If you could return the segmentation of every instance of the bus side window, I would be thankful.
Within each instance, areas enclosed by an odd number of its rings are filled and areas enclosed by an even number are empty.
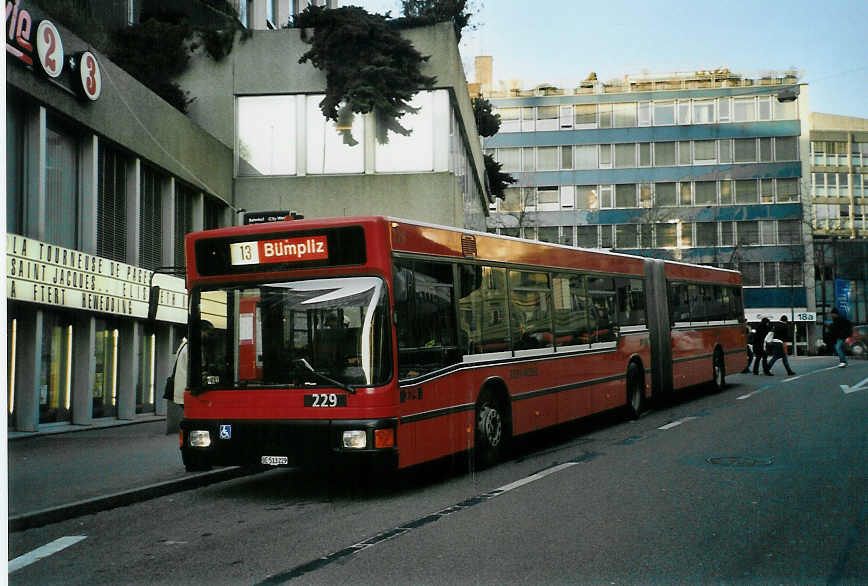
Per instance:
[[[616,293],[614,279],[610,277],[600,277],[590,276],[588,280],[588,294],[592,315],[591,324],[592,334],[591,343],[615,341],[616,337],[615,330],[617,316],[616,311]]]
[[[669,283],[668,288],[669,292],[670,312],[670,319],[672,324],[689,322],[691,318],[690,315],[690,306],[688,285],[685,283]]]
[[[644,283],[641,279],[620,278],[616,278],[618,313],[618,326],[646,325],[645,312],[645,306]]]
[[[394,272],[402,275],[401,279],[406,282],[406,302],[396,302],[398,343],[399,349],[399,377],[406,378],[419,376],[460,360],[457,347],[455,308],[453,289],[453,265],[449,263],[397,260]]]

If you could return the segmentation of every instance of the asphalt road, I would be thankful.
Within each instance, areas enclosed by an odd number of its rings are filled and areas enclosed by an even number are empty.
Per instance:
[[[9,559],[13,562],[50,543],[60,550],[9,574],[9,584],[420,584],[705,583],[866,584],[868,575],[868,362],[854,363],[849,369],[824,368],[829,358],[816,360],[815,372],[790,379],[734,375],[723,393],[698,392],[653,410],[634,423],[606,415],[521,441],[513,458],[487,471],[473,471],[463,459],[418,468],[362,487],[355,478],[281,469],[10,535]]]

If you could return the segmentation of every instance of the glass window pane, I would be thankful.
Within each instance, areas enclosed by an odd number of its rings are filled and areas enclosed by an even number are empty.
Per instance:
[[[678,124],[690,124],[690,100],[678,100]]]
[[[542,171],[558,170],[558,147],[537,147],[537,170]]]
[[[612,161],[611,157],[612,145],[610,144],[600,144],[599,147],[599,166],[602,168],[607,168],[611,167]]]
[[[761,263],[755,262],[743,262],[739,264],[739,269],[742,274],[743,284],[745,286],[761,286]]]
[[[637,126],[637,105],[634,101],[630,103],[619,103],[613,104],[614,118],[614,127],[633,127]]]
[[[712,181],[699,181],[694,183],[695,195],[695,201],[696,205],[707,205],[716,203],[716,182]]]
[[[797,101],[785,102],[781,102],[775,99],[773,102],[775,120],[791,120],[797,118]]]
[[[690,182],[681,182],[679,185],[679,205],[684,206],[688,206],[692,205],[692,201],[691,186]]]
[[[638,241],[638,224],[618,224],[616,227],[616,248],[636,248]]]
[[[561,169],[573,169],[573,147],[569,145],[561,146]]]
[[[513,349],[518,350],[551,347],[553,343],[551,310],[552,306],[547,274],[521,271],[509,271],[510,307],[510,325]]]
[[[735,183],[735,203],[758,203],[757,184],[756,180],[737,180]]]
[[[756,140],[753,138],[748,138],[746,139],[734,139],[734,162],[756,162]]]
[[[654,102],[653,106],[654,116],[654,125],[670,125],[675,123],[675,102]]]
[[[614,279],[607,277],[588,277],[587,282],[587,290],[591,308],[591,327],[594,333],[593,343],[615,341],[615,333],[614,329],[616,316],[615,290]]]
[[[775,160],[781,161],[790,160],[797,160],[798,156],[797,151],[797,137],[777,137],[775,140]]]
[[[770,97],[765,96],[758,98],[758,120],[771,120],[772,115],[771,112],[771,106]]]
[[[295,96],[263,96],[259,97],[238,97],[238,163],[240,175],[294,175],[296,171],[296,131]]]
[[[759,221],[760,227],[760,231],[761,243],[764,245],[772,245],[777,244],[775,222],[770,220]]]
[[[598,226],[594,225],[590,226],[584,225],[586,226],[577,226],[577,240],[576,244],[578,247],[589,248],[598,248]]]
[[[728,139],[718,141],[719,153],[719,163],[728,163],[732,162],[732,141]]]
[[[651,107],[650,102],[640,102],[638,105],[638,126],[651,126]]]
[[[577,145],[575,148],[575,165],[576,169],[597,169],[599,165],[597,156],[598,152],[597,145]]]
[[[700,222],[696,224],[696,246],[717,246],[717,222]]]
[[[683,248],[688,248],[693,246],[693,236],[692,232],[693,228],[693,223],[681,223],[681,239],[680,246]]]
[[[735,122],[747,122],[756,120],[755,101],[753,97],[747,98],[735,98],[733,105],[733,117]]]
[[[760,199],[761,203],[774,203],[774,179],[760,179]]]
[[[585,282],[585,277],[577,275],[553,276],[553,297],[555,332],[559,346],[566,346],[590,343],[590,327],[589,320],[591,313],[588,309]]]
[[[767,162],[772,160],[772,153],[771,138],[767,137],[760,137],[759,140],[759,162]]]
[[[496,160],[502,164],[502,172],[516,172],[521,171],[521,148],[504,148],[496,150]]]
[[[660,248],[675,248],[677,245],[677,223],[655,223],[656,246]]]
[[[522,171],[536,171],[535,151],[534,147],[523,147],[522,150]]]
[[[78,244],[78,147],[76,137],[59,128],[48,126],[46,135],[45,176],[46,219],[45,223],[46,241],[68,248],[76,248]]]
[[[738,235],[738,244],[745,246],[755,246],[760,244],[758,221],[737,221]]]
[[[627,168],[636,167],[636,145],[633,143],[629,143],[625,144],[615,144],[615,168]]]
[[[679,144],[679,164],[684,165],[688,165],[692,163],[691,145],[690,141],[680,141]]]
[[[716,141],[712,140],[703,140],[701,141],[694,141],[693,145],[694,151],[694,159],[696,163],[701,163],[714,162],[716,158],[715,155],[715,149]]]
[[[779,179],[776,181],[777,185],[777,202],[787,202],[798,201],[799,197],[799,179]],[[824,177],[824,174],[815,174],[820,177]]]
[[[599,205],[597,194],[597,186],[577,186],[576,191],[576,209],[597,209]]]
[[[637,207],[636,184],[619,184],[615,186],[615,207],[622,208]]]
[[[543,242],[552,243],[559,243],[559,227],[555,226],[550,226],[546,227],[538,227],[538,237],[539,241]]]
[[[650,166],[652,164],[651,147],[651,143],[639,143],[639,166],[644,167]]]
[[[767,287],[772,287],[777,286],[776,271],[775,263],[771,262],[762,263],[763,269],[763,285]]]
[[[778,243],[783,244],[801,244],[801,222],[798,220],[778,220]]]
[[[720,201],[721,205],[732,203],[732,185],[731,181],[727,180],[723,180],[719,182],[720,190]]]
[[[612,127],[612,108],[611,104],[599,104],[599,128],[608,128]]]
[[[718,118],[719,122],[730,122],[730,98],[726,97],[726,98],[717,98]]]
[[[675,142],[656,142],[654,145],[654,162],[655,166],[668,166],[675,165]]]
[[[714,100],[693,100],[693,124],[708,124],[714,122]]]
[[[579,104],[574,105],[575,121],[575,128],[582,129],[596,128],[597,124],[596,113],[596,104]]]
[[[613,208],[613,189],[612,185],[600,185],[600,207],[605,209],[606,208]]]
[[[315,174],[364,173],[364,117],[359,114],[353,115],[349,131],[338,131],[336,123],[325,118],[318,106],[325,95],[308,95],[307,99],[306,136],[307,146],[307,173]]]
[[[655,201],[658,206],[673,206],[677,205],[676,194],[676,183],[657,183],[655,186]]]
[[[601,248],[614,248],[613,225],[600,225],[601,242]]]

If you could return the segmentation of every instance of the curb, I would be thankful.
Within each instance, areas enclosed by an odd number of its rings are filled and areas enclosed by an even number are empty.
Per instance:
[[[10,517],[8,527],[10,533],[44,526],[66,520],[144,501],[159,497],[257,473],[260,470],[231,467],[208,472],[199,473],[178,479],[166,481],[139,488],[84,500]]]

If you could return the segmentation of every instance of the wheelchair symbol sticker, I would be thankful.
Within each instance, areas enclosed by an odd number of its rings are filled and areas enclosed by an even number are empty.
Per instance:
[[[219,430],[219,438],[222,440],[226,440],[231,439],[231,425],[226,424],[220,425]]]

